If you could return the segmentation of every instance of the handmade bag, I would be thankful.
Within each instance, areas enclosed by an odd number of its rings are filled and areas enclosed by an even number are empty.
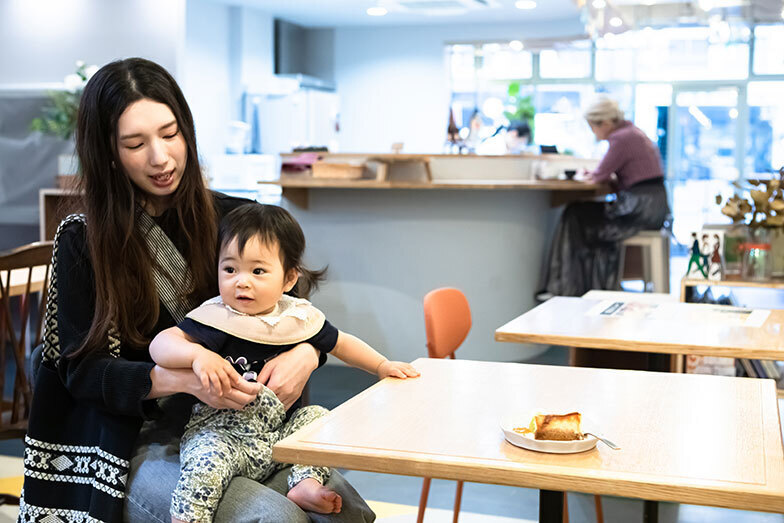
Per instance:
[[[54,241],[52,267],[46,311],[42,362],[36,375],[28,432],[25,438],[24,473],[25,477],[19,515],[19,522],[70,522],[121,521],[130,458],[143,420],[139,417],[114,414],[98,406],[75,400],[63,383],[57,371],[61,355],[57,321],[57,257],[61,233],[67,225],[76,222],[86,223],[85,215],[69,215],[60,225]],[[180,322],[191,306],[180,299],[176,289],[188,288],[190,275],[187,264],[172,242],[148,214],[140,210],[137,214],[137,225],[146,239],[151,256],[158,262],[154,269],[154,279],[160,299],[176,322]],[[107,352],[113,357],[120,357],[120,341],[116,329],[110,329]]]

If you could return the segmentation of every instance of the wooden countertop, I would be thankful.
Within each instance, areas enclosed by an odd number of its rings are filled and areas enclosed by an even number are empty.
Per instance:
[[[338,179],[316,178],[306,174],[298,175],[281,175],[278,180],[266,181],[261,181],[257,183],[276,185],[286,188],[315,189],[335,188],[340,189],[475,189],[502,190],[533,190],[594,192],[602,189],[604,185],[579,182],[568,180],[492,180],[488,179],[474,180],[435,180],[431,182],[422,181],[394,180],[381,181],[373,179]]]
[[[775,388],[773,381],[713,376],[423,358],[412,362],[421,372],[420,378],[401,380],[386,378],[274,446],[273,455],[277,461],[337,467],[386,473],[472,481],[553,490],[571,491],[759,511],[784,512],[784,459]],[[616,452],[599,443],[595,449],[577,454],[545,454],[519,448],[507,443],[498,423],[509,413],[521,413],[521,424],[528,424],[523,414],[538,409],[563,413],[577,410],[592,421],[596,429],[623,449]]]
[[[594,159],[586,159],[578,158],[572,155],[558,154],[536,154],[530,153],[498,155],[464,154],[430,153],[376,153],[326,152],[314,151],[313,153],[323,158],[346,159],[353,158],[376,159],[383,161],[419,161],[431,158],[444,159],[480,159],[484,160],[489,159],[526,159],[565,160],[579,160],[594,161]],[[308,152],[297,152],[295,153],[280,153],[281,158],[295,158]]]

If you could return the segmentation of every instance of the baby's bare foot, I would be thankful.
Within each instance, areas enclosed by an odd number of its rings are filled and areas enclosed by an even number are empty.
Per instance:
[[[334,491],[325,486],[321,485],[318,481],[312,478],[307,478],[299,483],[287,493],[287,497],[304,510],[314,512],[327,514],[332,513],[339,513],[342,507],[342,498]]]

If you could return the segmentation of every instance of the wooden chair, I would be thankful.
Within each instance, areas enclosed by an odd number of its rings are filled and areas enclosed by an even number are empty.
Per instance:
[[[0,439],[17,438],[24,436],[26,431],[32,393],[25,368],[25,363],[28,350],[40,343],[44,316],[48,282],[52,255],[52,242],[36,242],[0,254]],[[13,387],[11,397],[6,397],[5,390],[9,349],[13,357]],[[29,325],[31,308],[37,303],[37,313],[34,326]],[[18,318],[12,312],[13,303],[18,303]],[[28,327],[33,327],[28,341]],[[38,301],[34,300],[38,293]]]
[[[455,358],[455,352],[465,339],[471,327],[471,314],[467,299],[460,290],[452,288],[439,288],[428,293],[424,298],[424,310],[428,357],[433,358]],[[429,493],[431,478],[424,478],[417,517],[417,523],[422,523]],[[463,481],[457,481],[453,518],[453,523],[457,522],[461,504]]]

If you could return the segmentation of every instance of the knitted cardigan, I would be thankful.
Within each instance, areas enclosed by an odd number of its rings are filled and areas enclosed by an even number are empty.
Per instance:
[[[83,215],[71,215],[60,225],[55,239],[45,321],[43,359],[36,377],[27,434],[25,438],[24,479],[19,516],[19,522],[63,521],[68,522],[121,521],[130,461],[142,422],[158,415],[157,400],[144,400],[151,387],[150,371],[154,365],[147,351],[122,346],[115,332],[110,332],[106,351],[98,351],[82,358],[64,358],[86,334],[94,306],[90,289],[73,291],[70,295],[83,295],[85,303],[69,303],[68,313],[58,309],[58,258],[68,260],[70,267],[61,267],[61,291],[67,288],[71,277],[79,281],[70,282],[71,287],[93,277],[84,239],[85,219]],[[176,247],[148,215],[147,220],[148,246],[169,274],[177,274],[185,263]],[[167,286],[156,273],[156,285],[162,304],[156,332],[172,325],[183,318],[188,306],[173,304],[173,283],[165,278]],[[233,208],[248,201],[215,193],[216,209],[221,216]],[[60,344],[61,335],[70,342]]]

